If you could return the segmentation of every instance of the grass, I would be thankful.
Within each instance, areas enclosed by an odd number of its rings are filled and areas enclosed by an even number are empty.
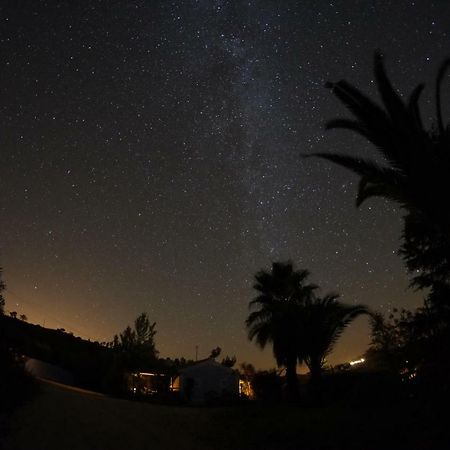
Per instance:
[[[175,449],[180,450],[265,449],[351,449],[366,450],[386,448],[393,449],[434,449],[446,448],[441,426],[420,407],[415,408],[404,405],[379,408],[373,407],[359,408],[342,405],[317,408],[260,405],[252,404],[233,407],[202,408],[163,406],[117,399],[96,395],[83,391],[73,391],[54,385],[44,384],[34,400],[15,412],[10,421],[11,427],[4,443],[5,450],[31,449],[36,450],[94,450]]]

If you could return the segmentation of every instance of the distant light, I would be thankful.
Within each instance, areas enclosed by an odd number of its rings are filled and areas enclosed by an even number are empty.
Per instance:
[[[164,374],[155,373],[143,372],[138,372],[133,374],[135,376],[168,376]]]
[[[364,358],[360,358],[360,359],[352,361],[350,361],[350,365],[352,366],[364,363],[365,361],[365,359]]]

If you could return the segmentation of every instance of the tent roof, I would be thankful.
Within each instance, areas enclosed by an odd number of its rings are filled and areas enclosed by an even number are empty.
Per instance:
[[[208,358],[203,360],[198,361],[195,363],[180,370],[180,373],[187,373],[199,370],[208,369],[222,370],[224,372],[235,372],[231,368],[224,366],[213,359],[215,358]]]

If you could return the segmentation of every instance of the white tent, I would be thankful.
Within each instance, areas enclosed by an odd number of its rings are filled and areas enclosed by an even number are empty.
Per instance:
[[[239,394],[239,375],[232,369],[216,362],[212,357],[198,362],[181,370],[179,378],[179,388],[181,396],[188,401],[195,403],[203,403],[207,401],[227,397],[237,397]]]

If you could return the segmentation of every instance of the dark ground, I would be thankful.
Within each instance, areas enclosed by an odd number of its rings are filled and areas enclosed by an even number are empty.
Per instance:
[[[360,450],[401,449],[443,449],[448,447],[445,443],[448,433],[444,426],[445,418],[442,411],[424,406],[403,404],[389,407],[369,407],[331,406],[318,408],[259,405],[253,404],[230,407],[203,408],[162,406],[111,398],[81,390],[69,389],[53,384],[43,383],[40,391],[31,402],[20,408],[10,417],[8,434],[3,444],[5,450],[45,450],[62,449],[67,450],[162,449],[192,450],[215,449],[356,449]]]

